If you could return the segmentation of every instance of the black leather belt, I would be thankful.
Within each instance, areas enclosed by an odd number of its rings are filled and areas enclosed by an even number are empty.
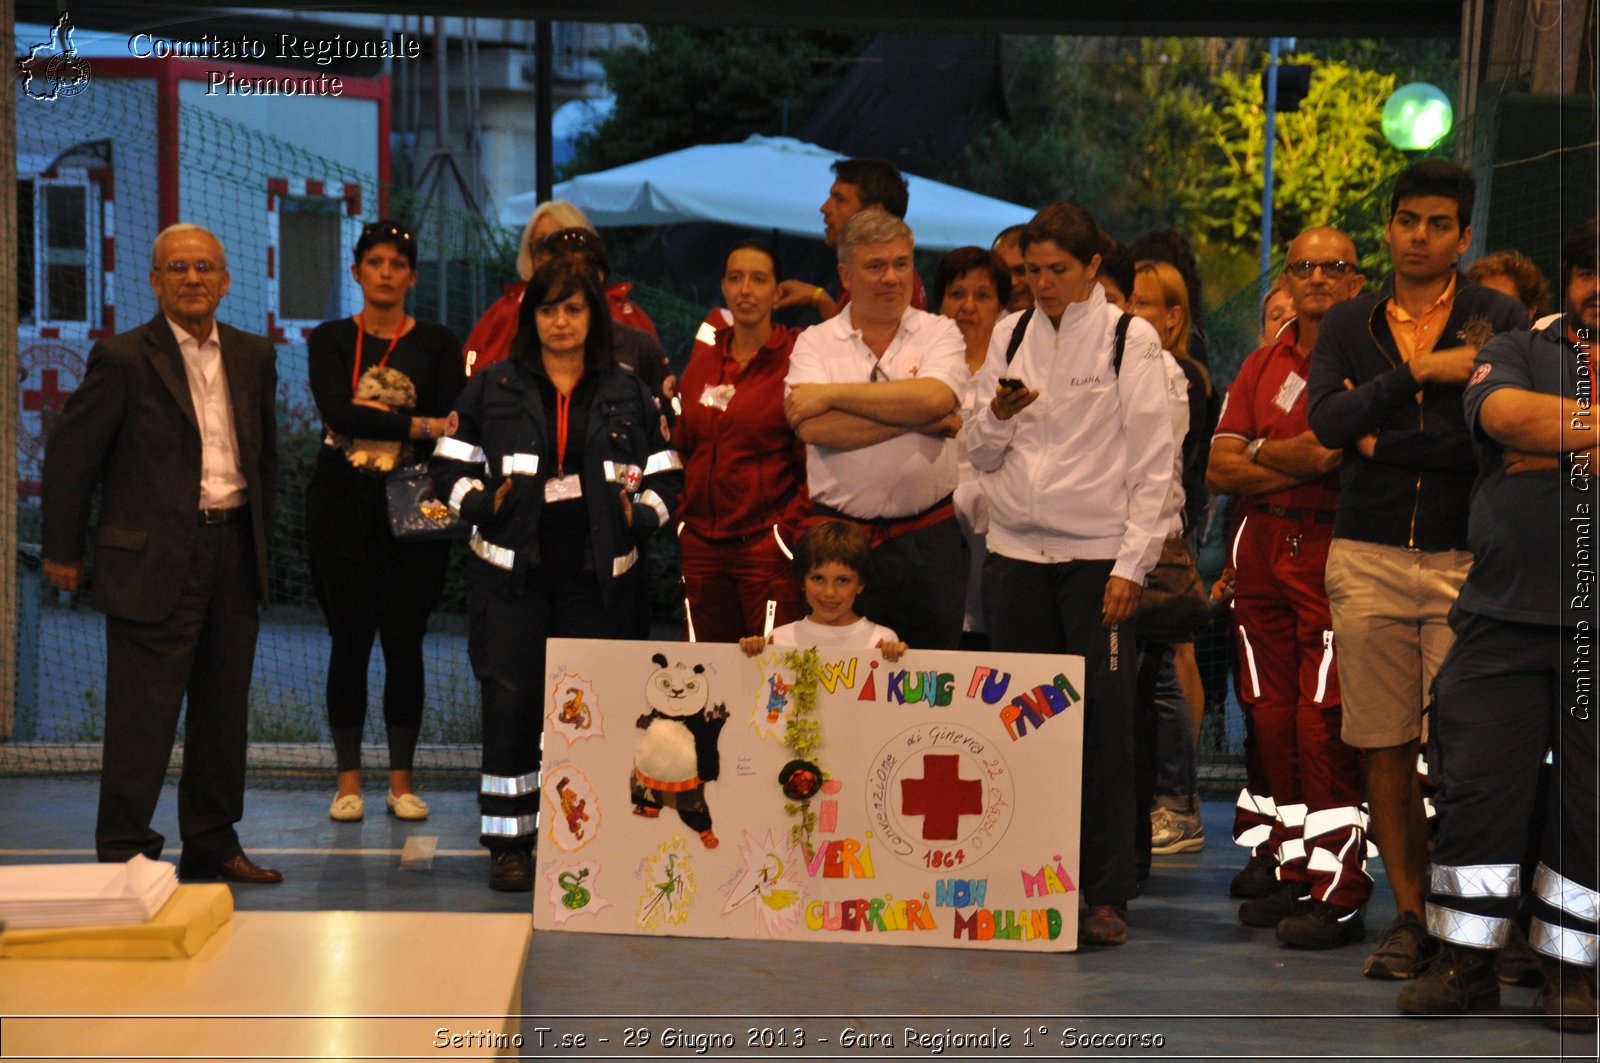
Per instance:
[[[248,512],[248,505],[228,508],[203,508],[198,511],[198,525],[214,525],[243,520]]]
[[[1335,521],[1335,511],[1328,510],[1270,505],[1258,505],[1255,510],[1257,513],[1289,520],[1310,520],[1316,523],[1332,525]]]

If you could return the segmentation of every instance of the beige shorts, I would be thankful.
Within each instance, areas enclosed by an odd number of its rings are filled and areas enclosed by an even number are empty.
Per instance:
[[[1368,750],[1396,746],[1422,737],[1422,713],[1432,681],[1454,639],[1446,619],[1473,560],[1469,551],[1419,551],[1334,537],[1329,548],[1325,577],[1337,652],[1337,664],[1342,697],[1342,738],[1347,745]]]

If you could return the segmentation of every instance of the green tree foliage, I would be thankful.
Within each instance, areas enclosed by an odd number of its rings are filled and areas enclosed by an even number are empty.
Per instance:
[[[652,26],[646,48],[621,48],[602,57],[607,79],[618,103],[610,119],[579,140],[575,156],[563,172],[566,177],[612,167],[702,143],[739,141],[753,133],[778,134],[803,121],[843,76],[845,64],[867,41],[855,35],[816,31],[801,32],[699,27]]]
[[[1277,114],[1274,168],[1274,231],[1289,235],[1311,225],[1336,224],[1351,227],[1351,213],[1367,195],[1384,188],[1406,159],[1383,138],[1380,121],[1383,103],[1396,86],[1395,75],[1300,54],[1284,60],[1313,67],[1309,92],[1298,111]],[[1182,118],[1193,133],[1189,142],[1146,148],[1162,155],[1160,165],[1191,176],[1178,192],[1192,231],[1220,243],[1253,247],[1261,220],[1265,112],[1260,74],[1263,66],[1248,73],[1222,71],[1212,81],[1210,98],[1187,102]],[[1349,233],[1365,251],[1377,251],[1379,236],[1370,216],[1360,218],[1362,231]]]

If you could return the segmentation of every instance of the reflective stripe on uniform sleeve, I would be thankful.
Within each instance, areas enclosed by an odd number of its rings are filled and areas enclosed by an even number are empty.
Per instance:
[[[469,547],[476,556],[488,563],[508,571],[514,569],[515,551],[489,542],[483,538],[475,528],[469,540]]]
[[[517,797],[535,792],[539,782],[539,775],[537,771],[518,776],[497,776],[483,773],[480,782],[480,793],[494,796]]]
[[[637,548],[629,550],[628,554],[615,558],[613,562],[613,578],[619,577],[631,569],[638,559]]]
[[[1577,966],[1595,967],[1597,960],[1597,943],[1595,934],[1552,925],[1535,916],[1531,923],[1528,937],[1531,947],[1540,954]]]
[[[537,474],[539,466],[539,455],[534,453],[515,453],[502,456],[501,465],[501,477],[508,477],[514,475],[532,476]]]
[[[1434,893],[1465,898],[1488,897],[1508,898],[1520,896],[1520,867],[1515,864],[1453,866],[1434,864],[1430,883]]]
[[[474,463],[485,463],[485,454],[481,448],[461,440],[450,437],[445,437],[437,441],[434,448],[434,455],[446,459]]]
[[[537,814],[529,814],[518,816],[481,816],[480,834],[490,837],[516,838],[534,835],[537,830]]]
[[[1427,930],[1434,938],[1470,948],[1485,949],[1501,949],[1509,938],[1513,924],[1511,919],[1477,915],[1450,909],[1430,902],[1426,904]]]
[[[673,470],[682,470],[683,466],[681,458],[675,450],[669,449],[653,453],[647,460],[644,471],[645,476]]]
[[[460,506],[466,495],[473,491],[486,489],[481,481],[474,478],[463,477],[454,484],[448,500],[448,509],[455,518],[461,518]]]
[[[1595,922],[1600,904],[1600,894],[1565,877],[1541,862],[1536,869],[1533,886],[1535,896],[1554,907],[1587,922]]]
[[[657,516],[659,526],[664,526],[668,523],[670,515],[664,501],[652,490],[647,489],[639,496],[638,503],[647,506],[654,511]]]

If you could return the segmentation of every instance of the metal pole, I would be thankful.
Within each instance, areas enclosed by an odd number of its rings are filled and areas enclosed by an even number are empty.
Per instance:
[[[1273,168],[1275,141],[1275,121],[1277,101],[1279,52],[1281,39],[1273,36],[1269,43],[1269,65],[1266,72],[1265,87],[1265,118],[1261,237],[1260,248],[1260,272],[1265,286],[1265,277],[1270,268],[1272,255],[1272,226],[1274,179]]]

